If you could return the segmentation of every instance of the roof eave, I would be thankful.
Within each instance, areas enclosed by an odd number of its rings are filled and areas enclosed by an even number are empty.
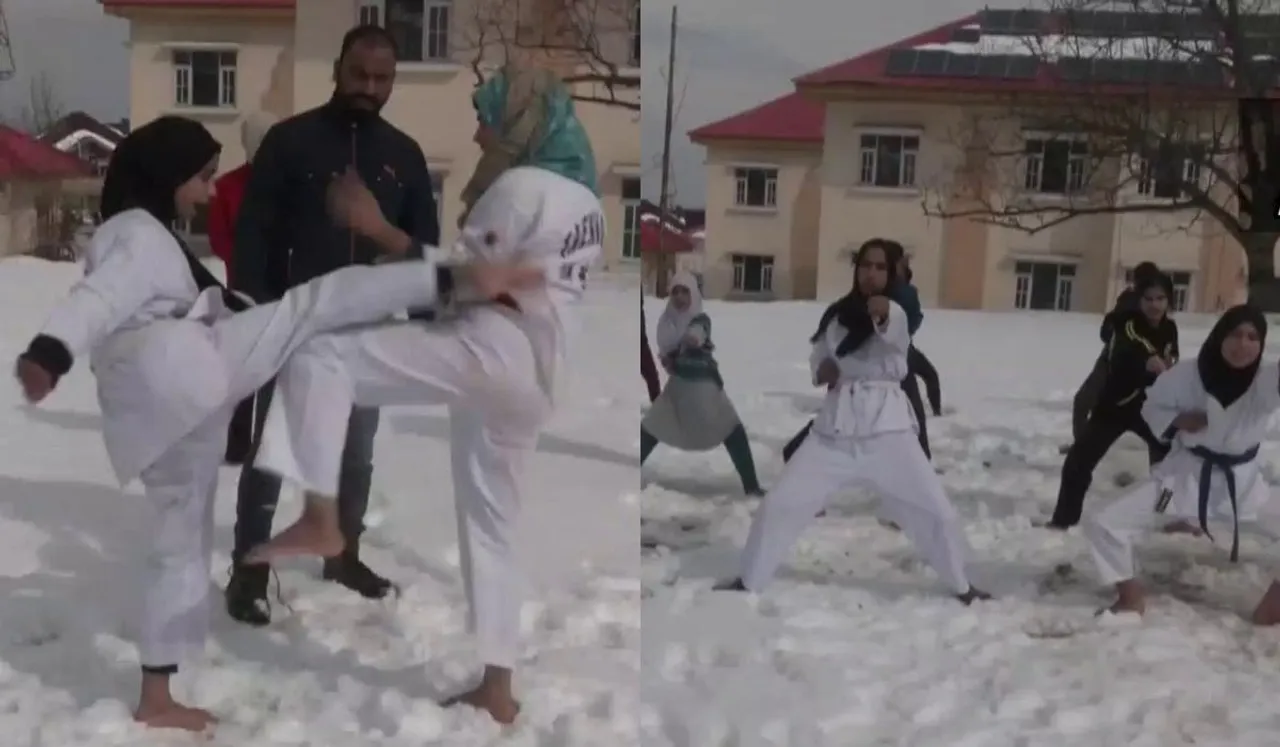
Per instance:
[[[821,151],[823,144],[823,138],[812,138],[752,137],[740,135],[695,135],[690,132],[690,140],[697,145],[708,147],[804,152]]]

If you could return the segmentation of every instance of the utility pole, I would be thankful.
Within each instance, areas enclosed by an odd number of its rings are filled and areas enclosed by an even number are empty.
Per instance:
[[[671,13],[670,41],[668,58],[663,149],[662,153],[658,231],[658,254],[655,264],[655,295],[659,298],[665,298],[668,293],[668,284],[670,272],[670,257],[666,249],[667,223],[671,208],[669,197],[670,191],[671,143],[673,126],[674,90],[678,9],[674,4]]]
[[[16,69],[3,2],[0,0],[0,81],[7,81],[14,76]]]

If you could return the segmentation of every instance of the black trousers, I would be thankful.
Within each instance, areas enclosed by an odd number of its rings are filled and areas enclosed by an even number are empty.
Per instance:
[[[914,376],[909,375],[902,383],[902,387],[908,398],[917,420],[919,428],[918,438],[922,449],[927,457],[931,459],[931,452],[927,432],[924,407],[918,384]],[[790,461],[795,452],[799,449],[811,431],[814,421],[808,423],[783,447],[783,454],[784,462]]]
[[[1055,527],[1064,528],[1077,525],[1081,519],[1084,500],[1092,481],[1093,474],[1097,466],[1117,440],[1126,432],[1134,433],[1146,441],[1150,464],[1155,465],[1167,455],[1170,446],[1159,442],[1141,415],[1141,407],[1128,406],[1122,409],[1096,408],[1084,427],[1082,434],[1071,446],[1065,457],[1057,502],[1051,523]]]
[[[942,416],[940,381],[938,372],[929,359],[913,345],[908,349],[908,369],[912,377],[919,377],[924,384],[928,402],[932,411],[935,416]]]
[[[1072,423],[1073,439],[1078,440],[1084,437],[1086,427],[1106,379],[1107,369],[1107,361],[1105,355],[1100,355],[1093,368],[1080,386],[1073,398],[1072,409]]]

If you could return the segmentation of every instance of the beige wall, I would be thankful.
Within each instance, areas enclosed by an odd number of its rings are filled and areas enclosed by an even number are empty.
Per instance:
[[[1018,191],[1023,173],[1010,159],[1001,159],[999,174],[989,161],[961,148],[976,118],[973,111],[936,103],[876,101],[828,101],[820,168],[810,172],[789,152],[760,142],[708,143],[708,251],[723,259],[733,252],[777,253],[779,267],[791,269],[812,245],[784,238],[816,231],[816,281],[809,292],[794,295],[829,300],[846,293],[852,280],[851,251],[865,240],[878,236],[899,240],[912,256],[916,283],[925,306],[1002,310],[1015,308],[1016,264],[1021,260],[1074,264],[1076,269],[1071,308],[1080,311],[1104,311],[1123,286],[1125,270],[1143,261],[1154,261],[1167,270],[1192,272],[1190,309],[1210,310],[1243,297],[1242,254],[1217,223],[1194,213],[1107,213],[1079,217],[1033,234],[965,218],[940,219],[926,215],[926,208],[947,207],[949,212],[988,203],[1027,198]],[[876,132],[920,137],[915,188],[889,189],[859,185],[861,135]],[[779,211],[739,214],[733,207],[735,183],[732,168],[738,162],[778,165],[779,169]],[[795,198],[807,172],[817,174],[818,208],[797,213]],[[715,267],[728,260],[711,263],[707,295],[725,296],[728,287]],[[1021,125],[1005,120],[996,124],[995,140],[1021,137]],[[1127,187],[1118,195],[1123,201],[1146,199]],[[1037,195],[1032,199],[1050,201],[1065,198]],[[791,290],[774,281],[782,296]],[[1105,178],[1119,179],[1114,168]]]
[[[224,145],[222,170],[238,167],[244,160],[238,128],[243,116],[262,108],[284,116],[322,104],[333,92],[333,66],[343,34],[357,22],[355,6],[348,0],[299,0],[307,11],[296,16],[235,15],[228,11],[201,15],[146,12],[131,16],[131,118],[141,124],[163,113],[180,112],[201,119]],[[461,0],[454,6],[454,60],[399,65],[395,89],[384,116],[419,142],[432,168],[443,180],[442,228],[446,242],[454,236],[461,211],[460,194],[480,155],[473,141],[476,121],[470,98],[478,79],[472,66],[479,37],[476,0]],[[621,263],[623,212],[620,196],[621,177],[640,173],[638,113],[620,107],[579,102],[578,112],[592,138],[610,230],[604,261],[609,268]],[[180,42],[234,45],[238,51],[238,108],[231,110],[176,109],[172,104],[173,88],[169,48]],[[501,58],[501,50],[487,50],[485,69]],[[622,29],[607,32],[625,40]],[[605,44],[610,51],[619,44]]]
[[[774,257],[773,298],[781,299],[811,297],[817,271],[817,227],[821,211],[819,170],[821,154],[814,149],[776,149],[747,145],[708,150],[707,171],[706,238],[701,262],[704,275],[704,290],[709,297],[733,296],[733,254]],[[735,205],[736,185],[734,171],[746,165],[778,169],[777,209],[745,208]]]

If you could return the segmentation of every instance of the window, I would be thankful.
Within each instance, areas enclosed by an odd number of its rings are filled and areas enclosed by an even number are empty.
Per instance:
[[[1062,139],[1027,139],[1025,143],[1025,188],[1035,192],[1053,194],[1066,194],[1076,192],[1084,187],[1088,154],[1088,144],[1080,140]]]
[[[1075,265],[1050,262],[1017,261],[1015,267],[1014,308],[1026,310],[1047,310],[1070,311],[1072,302],[1076,269]]]
[[[736,185],[735,205],[742,207],[765,208],[776,208],[777,202],[777,185],[778,173],[777,169],[767,168],[738,168],[734,170]]]
[[[1184,196],[1183,185],[1199,183],[1203,153],[1201,149],[1192,150],[1188,145],[1177,146],[1170,144],[1164,144],[1157,149],[1155,153],[1139,158],[1138,181],[1138,193],[1145,196],[1166,199],[1175,199]]]
[[[624,213],[622,236],[622,255],[624,259],[639,259],[641,255],[640,230],[641,180],[637,178],[623,178],[622,183],[622,192],[621,196]]]
[[[360,22],[385,26],[398,46],[400,60],[414,62],[449,60],[452,54],[450,40],[452,2],[448,0],[377,0],[363,3],[360,9]]]
[[[1192,273],[1185,271],[1167,271],[1173,287],[1173,296],[1170,300],[1170,310],[1177,312],[1188,311],[1191,307],[1191,295]],[[1133,282],[1133,267],[1125,269],[1125,285],[1131,287]]]
[[[233,51],[201,50],[175,50],[173,54],[174,78],[174,103],[179,106],[218,108],[231,108],[236,106],[237,68],[237,53]]]
[[[920,139],[916,136],[881,134],[863,134],[860,141],[860,169],[859,184],[866,186],[893,188],[914,187],[916,182],[916,165]]]
[[[774,258],[763,256],[734,254],[732,258],[733,266],[733,291],[748,293],[772,293]]]
[[[641,7],[640,0],[632,0],[629,21],[630,48],[629,53],[629,65],[638,68],[641,64]]]
[[[432,188],[432,195],[436,206],[437,218],[437,224],[442,227],[443,221],[443,217],[444,195],[443,191],[444,181],[444,176],[437,172],[432,172],[430,176]]]

